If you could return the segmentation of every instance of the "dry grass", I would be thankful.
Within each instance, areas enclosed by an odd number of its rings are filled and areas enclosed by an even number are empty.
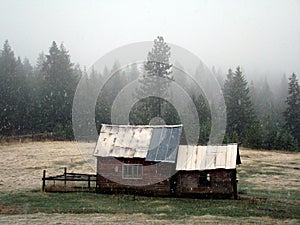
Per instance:
[[[27,143],[0,144],[0,148],[1,155],[0,162],[0,191],[11,191],[29,189],[37,189],[41,188],[42,171],[46,169],[48,175],[55,175],[62,174],[64,166],[68,168],[68,172],[87,173],[94,173],[94,172],[90,165],[84,159],[75,142],[38,142],[32,143]]]
[[[300,185],[300,153],[296,153],[273,151],[265,151],[246,149],[242,148],[240,151],[241,155],[242,163],[238,170],[239,176],[241,180],[241,183],[245,182],[253,184],[257,189],[261,189],[278,191],[289,190],[299,191]]]
[[[38,214],[16,215],[2,216],[0,219],[0,224],[17,224],[21,225],[30,224],[173,224],[240,224],[244,225],[251,224],[297,224],[297,220],[277,220],[266,217],[251,217],[243,218],[245,217],[236,218],[221,216],[206,215],[202,216],[193,216],[188,219],[174,220],[168,220],[154,219],[151,215],[141,214],[143,213],[135,214],[119,214],[115,215],[99,214],[70,214],[66,215],[60,214],[53,214],[49,215],[44,213],[36,213]]]
[[[37,190],[41,188],[42,171],[46,169],[48,175],[55,175],[63,173],[63,168],[67,167],[69,172],[84,173],[95,173],[94,169],[86,161],[75,142],[40,142],[32,143],[19,143],[1,144],[0,147],[1,156],[0,161],[0,192],[17,192],[29,190]],[[247,224],[295,224],[300,221],[293,219],[276,219],[268,217],[233,217],[208,215],[200,216],[190,216],[185,219],[167,220],[155,218],[151,215],[141,213],[139,214],[76,214],[47,214],[43,213],[25,214],[19,214],[16,210],[16,215],[1,214],[0,220],[0,224],[65,224],[96,224],[100,223],[109,224],[127,223],[134,224],[156,224],[160,223],[165,224]],[[258,189],[280,191],[284,190],[299,193],[300,181],[300,153],[294,153],[252,150],[241,148],[241,154],[242,164],[238,169],[240,181],[238,186],[251,186],[252,189]],[[87,153],[93,148],[93,144],[86,144]],[[292,204],[299,204],[299,200],[295,200]]]
[[[53,175],[62,174],[64,166],[68,168],[68,172],[87,173],[95,173],[94,169],[85,159],[78,147],[77,142],[40,142],[28,143],[1,144],[0,147],[1,156],[0,161],[0,172],[1,176],[0,181],[0,191],[9,191],[29,189],[37,189],[41,187],[42,170],[46,169],[48,175]],[[242,163],[238,170],[241,183],[245,181],[254,185],[258,188],[277,190],[299,190],[300,184],[300,153],[295,153],[268,151],[262,151],[246,149],[242,148],[240,151],[241,155]],[[80,148],[92,149],[94,144],[81,144]]]

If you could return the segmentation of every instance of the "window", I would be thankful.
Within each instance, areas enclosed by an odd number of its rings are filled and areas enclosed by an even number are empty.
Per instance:
[[[200,172],[199,179],[199,187],[204,187],[211,186],[211,178],[209,173],[204,172]]]
[[[143,165],[141,164],[122,164],[122,178],[125,179],[142,179],[143,177]]]

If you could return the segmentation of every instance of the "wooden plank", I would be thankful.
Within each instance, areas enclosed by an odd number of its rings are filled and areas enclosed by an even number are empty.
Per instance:
[[[45,189],[45,182],[46,170],[43,170],[43,177],[42,182],[43,180],[42,185],[42,190],[44,193]]]

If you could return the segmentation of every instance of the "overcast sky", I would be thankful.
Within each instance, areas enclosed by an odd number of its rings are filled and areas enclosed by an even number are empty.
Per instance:
[[[63,43],[70,52],[72,61],[80,63],[80,65],[90,67],[95,61],[106,53],[118,47],[135,42],[154,40],[158,35],[162,35],[166,41],[180,46],[189,50],[197,55],[210,68],[214,65],[225,72],[229,67],[235,67],[240,64],[246,73],[275,74],[281,74],[285,73],[289,76],[293,72],[300,74],[300,0],[294,0],[222,0],[168,1],[156,0],[152,1],[130,0],[125,1],[101,0],[90,1],[86,0],[78,1],[72,0],[52,1],[32,0],[0,0],[0,41],[2,45],[7,38],[17,56],[26,57],[34,64],[38,55],[41,51],[47,52],[54,39],[58,44]]]

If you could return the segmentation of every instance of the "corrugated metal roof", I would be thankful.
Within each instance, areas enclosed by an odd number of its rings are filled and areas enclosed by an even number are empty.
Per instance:
[[[153,128],[152,137],[151,139],[149,149],[146,158],[147,161],[156,161],[161,162],[159,161],[170,162],[175,162],[177,154],[178,147],[180,139],[181,132],[182,130],[182,126],[178,126],[180,127],[161,127]]]
[[[94,156],[110,157],[145,158],[149,161],[160,161],[175,162],[181,133],[182,125],[146,126],[115,125],[102,125],[100,133],[94,153]]]
[[[179,145],[180,138],[182,130],[182,125],[149,126],[112,125],[102,125],[98,141],[94,152],[94,156],[109,157],[143,158],[147,161],[168,162],[175,162],[177,156],[176,170],[206,170],[222,168],[228,169],[232,169],[236,168],[237,161],[239,162],[238,148],[237,144],[224,145],[220,146],[205,146]]]
[[[237,144],[229,144],[231,145],[217,146],[196,146],[180,145],[178,152],[176,170],[206,170],[222,168],[227,169],[232,169],[236,168],[236,165],[238,153],[238,148]]]

